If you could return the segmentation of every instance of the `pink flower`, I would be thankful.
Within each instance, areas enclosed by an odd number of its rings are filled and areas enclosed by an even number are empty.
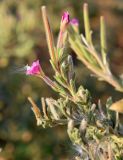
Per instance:
[[[64,12],[62,16],[62,20],[61,18],[62,23],[68,24],[70,21],[70,17],[68,12]]]
[[[66,29],[66,28],[70,22],[70,17],[68,12],[64,12],[62,16],[61,21],[60,29],[63,33]]]
[[[73,19],[72,18],[70,22],[71,24],[72,25],[78,26],[79,24],[79,23],[78,19],[74,18]]]
[[[26,75],[36,75],[41,73],[41,67],[39,61],[39,60],[35,61],[34,61],[31,66],[29,66],[27,65],[26,71]]]

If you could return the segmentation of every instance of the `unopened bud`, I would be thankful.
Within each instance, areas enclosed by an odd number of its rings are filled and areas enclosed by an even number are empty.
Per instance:
[[[65,33],[67,27],[70,22],[70,17],[68,12],[64,12],[61,19],[60,29],[58,38],[57,43],[57,48],[63,48],[67,37],[66,31]]]
[[[63,33],[66,29],[66,28],[68,25],[70,21],[70,17],[68,12],[64,12],[62,16],[60,28],[60,29]]]
[[[72,25],[78,26],[79,24],[79,23],[78,19],[74,18],[73,19],[72,18],[70,22],[71,24]]]
[[[70,23],[74,29],[78,34],[79,31],[79,23],[78,19],[74,18],[70,20]]]

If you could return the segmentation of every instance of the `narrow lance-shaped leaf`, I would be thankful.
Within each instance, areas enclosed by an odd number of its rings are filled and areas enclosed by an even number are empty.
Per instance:
[[[84,5],[83,12],[84,18],[84,22],[85,32],[86,38],[88,43],[91,44],[91,33],[90,29],[89,18],[88,5],[86,2]]]
[[[37,125],[41,125],[42,123],[42,116],[40,110],[31,97],[28,97],[28,101],[31,103],[33,112],[34,112],[35,117],[37,121]]]
[[[46,102],[49,107],[51,113],[54,119],[59,120],[60,118],[59,114],[57,113],[56,106],[54,106],[52,102],[53,100],[49,98],[46,98]]]
[[[63,62],[61,65],[61,72],[63,78],[65,78],[63,79],[67,81],[68,79],[68,73],[67,72],[68,68],[67,70],[68,67],[66,63],[67,62]]]
[[[50,119],[49,115],[48,117],[47,109],[45,101],[45,100],[42,96],[41,101],[42,107],[43,115],[45,119]]]
[[[42,16],[45,29],[45,30],[47,41],[48,46],[50,54],[51,59],[55,62],[56,62],[55,50],[53,49],[55,48],[54,43],[53,37],[49,22],[46,10],[46,7],[44,6],[43,5],[41,9],[42,11]]]
[[[105,21],[103,16],[101,16],[100,21],[100,37],[101,45],[101,49],[102,59],[105,66],[107,62],[106,59],[106,55],[107,57],[106,52],[107,48],[106,39],[106,30]]]
[[[69,55],[67,61],[68,59],[69,68],[68,75],[69,81],[72,79],[76,78],[75,77],[74,69],[73,64],[72,56]]]
[[[71,79],[70,82],[71,94],[74,96],[76,92],[76,90],[75,81]]]

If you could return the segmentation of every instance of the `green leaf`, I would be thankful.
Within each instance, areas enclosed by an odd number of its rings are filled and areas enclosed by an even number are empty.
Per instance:
[[[74,93],[75,95],[76,91],[75,81],[71,79],[70,82],[70,86],[72,90],[73,94]]]
[[[100,35],[101,47],[102,59],[105,66],[107,63],[107,56],[106,52],[107,48],[106,39],[106,32],[105,21],[103,16],[101,16],[100,21]]]
[[[66,88],[66,82],[62,77],[62,76],[58,74],[57,73],[54,77],[59,84]]]
[[[85,2],[83,10],[84,20],[85,32],[86,38],[88,43],[91,44],[91,33],[89,21],[89,17],[88,8],[88,4],[86,3]]]
[[[56,67],[54,63],[50,58],[50,62],[54,71],[57,72],[57,71]]]

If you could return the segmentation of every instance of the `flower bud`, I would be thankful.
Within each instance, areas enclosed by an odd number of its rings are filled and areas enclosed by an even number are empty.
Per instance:
[[[76,26],[80,25],[79,24],[79,23],[78,19],[74,18],[70,20],[70,24]]]
[[[57,43],[57,48],[63,48],[64,46],[65,41],[67,37],[66,31],[65,33],[67,27],[70,22],[70,17],[68,12],[64,12],[61,19],[60,29],[58,38]]]
[[[75,31],[78,33],[79,31],[79,23],[78,19],[74,18],[70,20],[70,23]]]
[[[70,17],[68,12],[64,12],[62,16],[60,28],[60,29],[63,33],[66,29],[66,28],[70,22]]]

